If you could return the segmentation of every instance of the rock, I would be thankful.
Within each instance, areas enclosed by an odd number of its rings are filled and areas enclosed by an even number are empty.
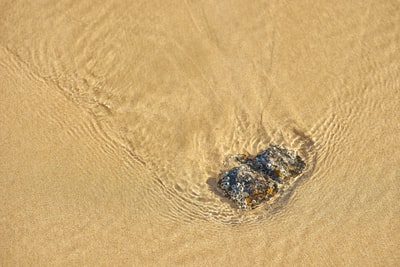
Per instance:
[[[294,178],[300,175],[306,166],[304,162],[296,152],[276,145],[270,145],[267,149],[262,151],[255,156],[240,154],[235,156],[238,166],[232,168],[219,174],[218,179],[218,186],[228,198],[232,200],[240,209],[251,209],[270,199],[279,191],[284,189],[284,184],[289,182]]]

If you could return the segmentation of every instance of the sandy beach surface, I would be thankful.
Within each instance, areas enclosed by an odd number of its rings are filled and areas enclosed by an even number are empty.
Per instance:
[[[400,2],[395,0],[361,1],[125,1],[0,1],[0,266],[400,266]],[[303,177],[287,198],[281,198],[251,211],[239,211],[216,192],[216,178],[227,156],[236,153],[256,153],[272,143],[284,145],[299,152],[308,166]]]

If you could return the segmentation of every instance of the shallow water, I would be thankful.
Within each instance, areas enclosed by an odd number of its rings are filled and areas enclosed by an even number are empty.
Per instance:
[[[395,1],[344,1],[332,3],[302,1],[298,3],[221,1],[215,2],[175,1],[112,2],[43,1],[35,3],[14,2],[1,4],[0,35],[1,117],[0,186],[0,257],[2,265],[135,265],[139,266],[294,265],[365,265],[394,266],[400,264],[399,150],[400,50],[400,4]],[[284,145],[299,151],[307,164],[305,175],[287,197],[249,212],[238,211],[215,191],[215,180],[227,156],[238,153],[254,154],[272,143]]]

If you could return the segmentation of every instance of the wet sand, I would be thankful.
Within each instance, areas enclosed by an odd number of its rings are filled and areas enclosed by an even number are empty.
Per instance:
[[[400,2],[386,1],[295,2],[239,1],[144,1],[140,2],[114,1],[110,3],[70,1],[12,2],[0,4],[0,201],[0,266],[79,266],[83,265],[174,266],[398,266],[400,243],[399,114],[400,90]],[[215,180],[227,156],[238,153],[256,153],[271,144],[280,144],[299,151],[307,163],[305,175],[288,196],[249,212],[238,211],[215,191]]]

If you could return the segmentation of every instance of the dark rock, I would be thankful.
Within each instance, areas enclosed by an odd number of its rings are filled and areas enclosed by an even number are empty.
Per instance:
[[[283,185],[292,179],[300,175],[306,166],[304,162],[296,152],[276,145],[271,145],[270,147],[254,156],[241,154],[234,156],[239,165],[221,173],[218,178],[218,186],[228,198],[232,200],[240,209],[251,209],[274,196],[279,190],[283,190]]]

